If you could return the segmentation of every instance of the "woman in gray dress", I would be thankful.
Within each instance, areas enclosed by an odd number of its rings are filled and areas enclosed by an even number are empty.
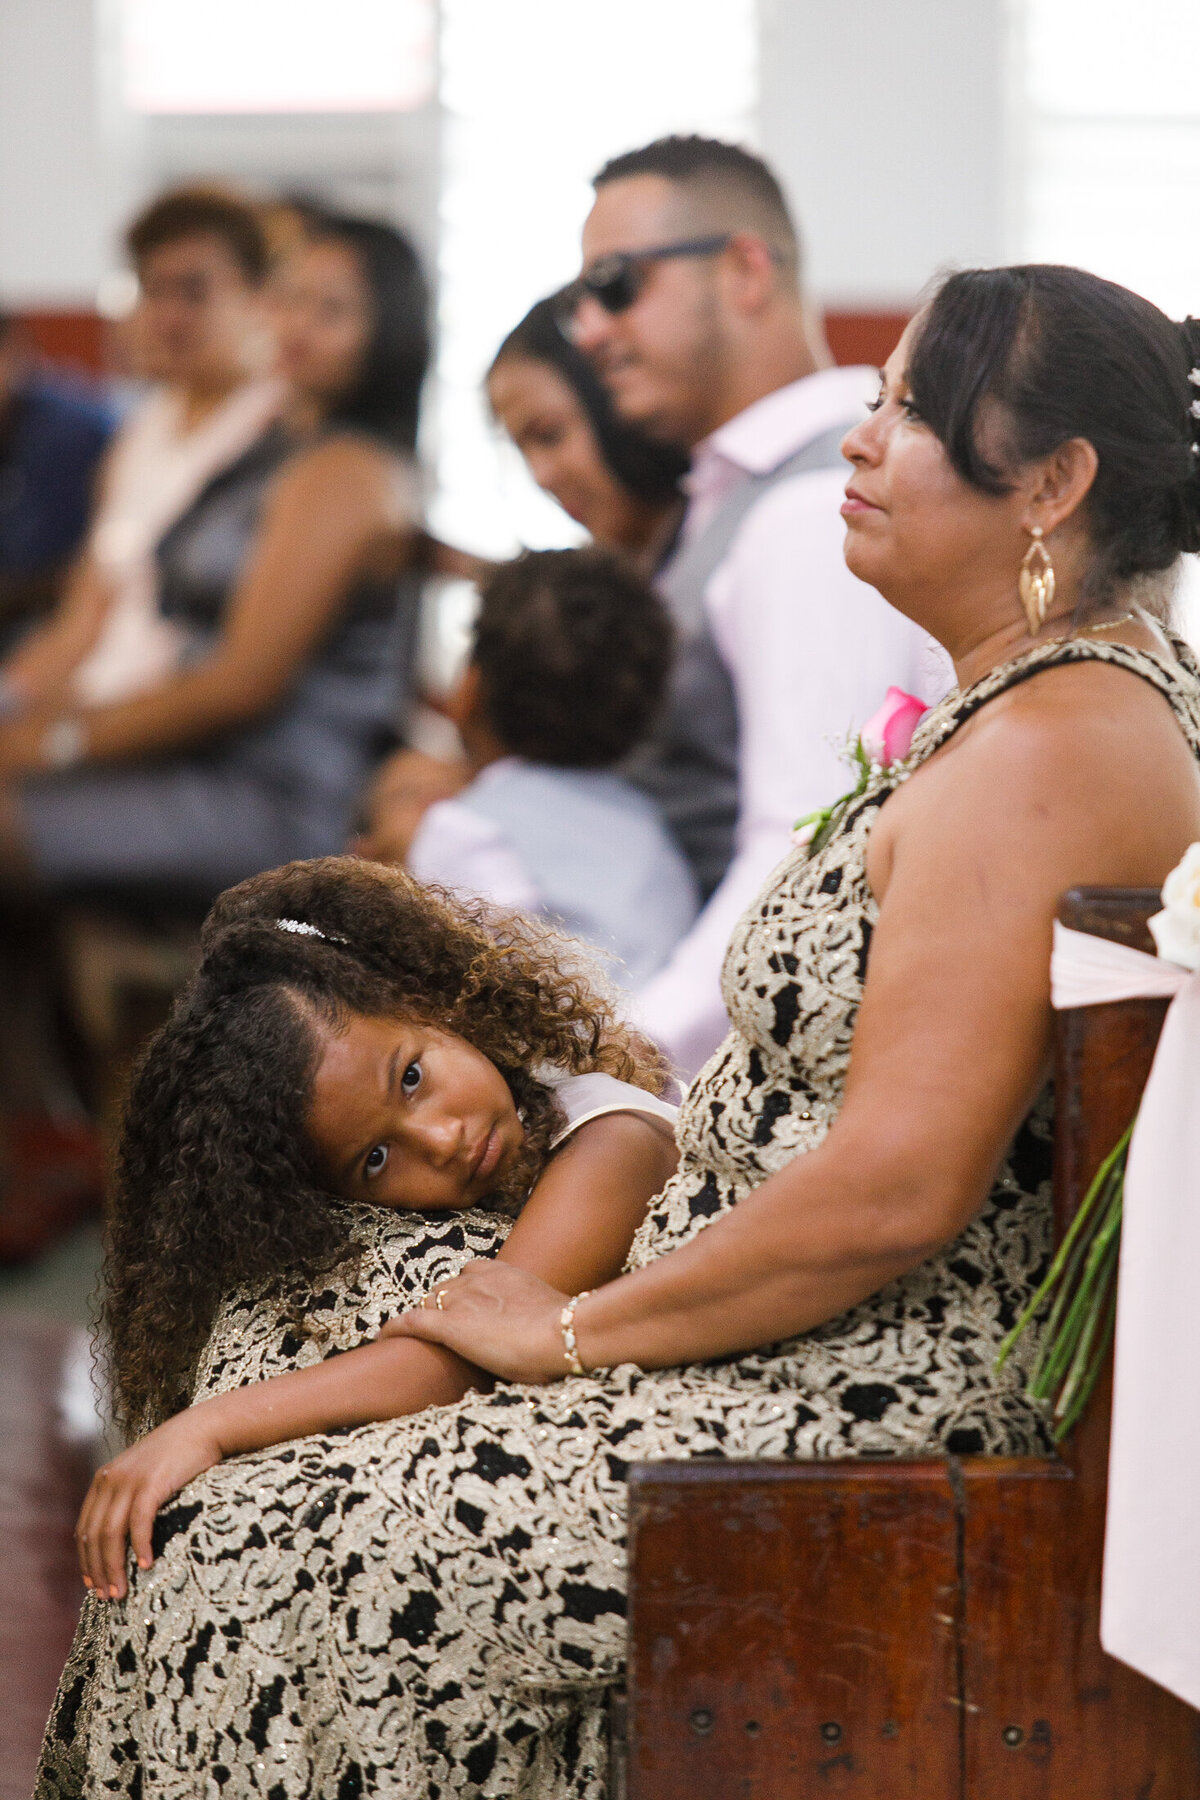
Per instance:
[[[227,884],[280,861],[338,850],[345,840],[357,794],[395,719],[413,623],[395,578],[397,535],[416,532],[417,510],[413,461],[420,391],[428,358],[427,295],[415,251],[400,234],[382,225],[313,213],[304,241],[281,274],[277,304],[281,367],[291,396],[280,422],[207,486],[158,546],[162,611],[188,633],[185,665],[148,692],[111,704],[0,723],[0,885],[46,890],[169,891],[207,902]]]
[[[1060,893],[1077,882],[1158,885],[1200,830],[1200,670],[1153,613],[1182,551],[1200,547],[1200,479],[1191,399],[1200,369],[1190,335],[1132,293],[1078,271],[1032,266],[953,276],[890,358],[874,415],[846,437],[848,562],[952,651],[960,685],[922,721],[904,759],[875,764],[824,833],[788,856],[736,928],[724,969],[731,1032],[689,1090],[678,1121],[679,1169],[651,1205],[622,1277],[572,1301],[516,1268],[481,1259],[452,1280],[443,1253],[414,1243],[403,1276],[438,1299],[393,1321],[398,1354],[416,1337],[442,1344],[502,1377],[498,1387],[419,1414],[231,1457],[192,1482],[158,1518],[155,1559],[114,1603],[90,1598],[48,1737],[38,1796],[394,1796],[396,1800],[600,1800],[605,1791],[603,1692],[620,1677],[623,1653],[625,1468],[639,1458],[1024,1453],[1047,1445],[1046,1418],[1023,1388],[1032,1342],[998,1372],[995,1353],[1043,1272],[1049,1236],[1049,966],[1052,922]],[[197,1397],[304,1359],[271,1307],[244,1295],[219,1319],[194,1381]],[[320,1302],[362,1336],[406,1303],[382,1261],[365,1287],[332,1283]],[[1057,588],[1018,583],[1040,544],[1054,563]]]

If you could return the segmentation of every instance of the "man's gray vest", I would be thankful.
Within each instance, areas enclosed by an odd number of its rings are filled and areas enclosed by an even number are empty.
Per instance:
[[[627,766],[625,773],[657,803],[691,864],[705,900],[719,883],[732,858],[738,809],[738,719],[733,683],[711,632],[704,597],[709,580],[726,555],[746,515],[768,491],[794,475],[842,466],[839,445],[852,421],[812,439],[768,472],[744,476],[724,498],[705,527],[675,554],[655,583],[670,605],[679,635],[668,701],[653,737]]]

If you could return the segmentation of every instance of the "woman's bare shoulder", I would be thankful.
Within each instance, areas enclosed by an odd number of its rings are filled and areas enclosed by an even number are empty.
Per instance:
[[[1122,830],[1145,834],[1153,814],[1154,830],[1172,838],[1200,833],[1200,766],[1164,691],[1152,681],[1117,663],[1091,659],[1049,668],[1013,686],[982,708],[949,742],[944,760],[927,790],[928,798],[966,808],[983,807],[992,819],[1010,813],[1015,818],[1058,818],[1066,832],[1122,822]],[[921,783],[910,783],[916,799]]]
[[[379,441],[363,434],[349,431],[335,431],[300,449],[289,459],[282,472],[281,481],[293,486],[323,484],[333,481],[356,482],[365,478],[389,479],[399,472],[411,474],[413,467],[412,460]]]
[[[981,882],[995,907],[1004,891],[1019,908],[1043,898],[1050,906],[1073,884],[1157,885],[1200,832],[1200,766],[1161,689],[1116,664],[1089,662],[1044,671],[995,697],[971,719],[900,789],[882,814],[869,850],[868,875],[877,898],[889,897],[895,870],[924,866],[965,894]]]
[[[963,748],[983,757],[1002,751],[1005,759],[1032,757],[1044,765],[1046,757],[1054,757],[1054,767],[1066,755],[1077,766],[1095,759],[1103,764],[1114,756],[1142,761],[1193,763],[1192,755],[1165,691],[1151,679],[1124,664],[1091,658],[1046,668],[1012,686],[984,707],[958,734]]]
[[[305,515],[312,506],[342,508],[350,518],[369,518],[382,526],[394,527],[419,515],[417,474],[413,461],[384,445],[359,434],[337,432],[297,452],[281,470],[272,499],[275,511],[291,517]]]

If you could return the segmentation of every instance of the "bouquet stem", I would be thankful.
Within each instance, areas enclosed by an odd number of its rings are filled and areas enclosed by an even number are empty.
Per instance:
[[[1054,1296],[1040,1352],[1027,1387],[1031,1397],[1052,1403],[1055,1441],[1061,1441],[1080,1419],[1099,1374],[1113,1334],[1125,1172],[1133,1122],[1101,1164],[1045,1278],[1000,1348],[996,1367],[1001,1368],[1048,1298]]]

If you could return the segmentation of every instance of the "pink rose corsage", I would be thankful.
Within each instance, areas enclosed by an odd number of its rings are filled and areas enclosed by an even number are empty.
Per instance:
[[[857,769],[857,782],[853,789],[828,806],[797,820],[792,836],[793,844],[812,855],[822,848],[848,809],[881,773],[901,781],[909,772],[901,767],[908,756],[917,724],[928,709],[922,701],[892,685],[887,691],[884,701],[855,738],[848,740],[844,753],[852,768]]]

